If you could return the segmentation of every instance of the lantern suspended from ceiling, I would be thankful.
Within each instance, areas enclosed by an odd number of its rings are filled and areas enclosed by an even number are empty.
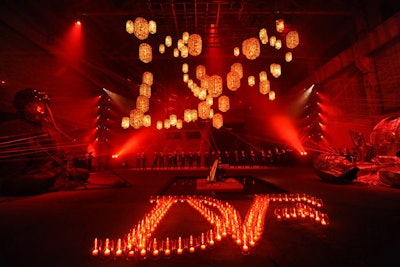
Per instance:
[[[259,38],[262,44],[267,44],[268,42],[268,37],[267,30],[265,28],[261,28],[263,29],[260,29],[259,34]]]
[[[188,123],[192,120],[191,117],[191,110],[189,109],[185,109],[184,112],[184,121]]]
[[[227,88],[232,91],[236,91],[240,86],[240,75],[235,71],[230,71],[227,75],[226,79],[227,83]]]
[[[267,80],[267,72],[265,71],[261,71],[259,74],[259,80],[262,81],[263,81]]]
[[[223,79],[218,75],[214,75],[210,77],[209,80],[208,94],[213,97],[217,97],[221,95],[223,90]]]
[[[151,116],[147,114],[148,115],[144,115],[143,118],[143,125],[144,127],[148,127],[151,126]]]
[[[182,35],[182,39],[185,45],[186,43],[187,45],[189,37],[189,33],[187,32],[183,32]]]
[[[240,55],[240,48],[239,47],[235,47],[234,50],[234,56],[236,56],[236,57]]]
[[[171,47],[172,43],[172,37],[170,36],[166,36],[165,39],[165,46],[167,47]]]
[[[202,50],[202,39],[200,35],[196,34],[192,34],[189,36],[188,43],[188,51],[191,56],[197,56],[201,54]]]
[[[213,97],[209,95],[207,95],[206,100],[205,100],[208,105],[211,106],[213,105]]]
[[[293,49],[297,47],[299,43],[299,36],[297,31],[291,31],[287,33],[286,38],[286,45],[289,49]]]
[[[219,113],[216,113],[212,118],[212,123],[214,128],[219,129],[223,126],[223,115]]]
[[[142,78],[142,83],[147,84],[150,86],[154,85],[153,84],[153,74],[151,72],[147,71],[143,73]]]
[[[173,55],[175,58],[179,57],[179,49],[178,48],[174,48],[173,53]]]
[[[270,91],[269,94],[269,100],[273,101],[274,99],[275,101],[275,91]]]
[[[253,76],[248,76],[248,85],[251,87],[255,85],[255,77]]]
[[[199,117],[203,119],[207,119],[209,115],[209,112],[210,108],[208,104],[204,101],[201,101],[198,105],[198,113],[197,113]]]
[[[184,73],[188,73],[189,69],[189,67],[187,63],[183,63],[182,66],[182,72]]]
[[[203,65],[198,65],[196,68],[196,78],[200,80],[204,78],[205,78],[206,72],[206,67]]]
[[[266,81],[260,81],[259,86],[259,92],[264,95],[268,94],[270,90],[270,84],[269,80],[264,80]]]
[[[270,71],[272,75],[276,78],[278,78],[281,74],[281,68],[280,64],[272,63],[270,66]]]
[[[189,47],[185,46],[180,50],[181,54],[182,59],[183,58],[187,58],[188,56],[188,48]]]
[[[159,52],[162,54],[166,53],[165,52],[165,45],[163,44],[159,44]]]
[[[260,53],[260,44],[258,39],[253,37],[248,39],[247,39],[242,42],[242,52],[248,60],[253,60],[259,57]]]
[[[189,75],[186,73],[184,73],[183,76],[183,81],[186,83],[188,83],[189,79]]]
[[[285,28],[285,24],[283,19],[277,19],[276,22],[276,31],[280,33],[282,33],[283,32]]]
[[[230,70],[232,71],[236,71],[239,75],[240,79],[243,78],[243,67],[241,63],[234,63],[233,65],[232,63]]]
[[[198,118],[197,110],[196,109],[192,109],[191,112],[191,121],[196,121]]]
[[[182,129],[183,127],[183,123],[182,119],[178,119],[176,124],[176,128],[178,129]]]
[[[143,127],[143,115],[144,117],[143,111],[142,111],[138,109],[132,109],[130,113],[130,125],[135,129],[139,129],[142,125]]]
[[[170,120],[169,119],[165,119],[164,122],[164,127],[165,129],[169,129],[171,125],[170,124]]]
[[[287,62],[291,62],[292,60],[292,53],[290,52],[286,52],[285,55],[285,61]]]
[[[147,63],[151,62],[152,60],[152,48],[149,44],[145,43],[141,43],[139,46],[139,58],[142,62]]]
[[[150,85],[146,84],[147,83],[142,83],[139,88],[139,95],[146,96],[144,97],[150,98],[151,96],[151,89]]]
[[[147,112],[149,109],[149,98],[143,95],[139,95],[136,100],[136,109],[138,109],[142,111],[143,112]]]
[[[270,46],[273,47],[275,46],[276,40],[276,36],[271,36],[269,39]]]
[[[172,126],[176,126],[177,120],[177,115],[175,114],[171,114],[169,119],[171,127]]]
[[[131,20],[127,20],[126,23],[126,32],[130,34],[133,34],[134,30],[134,22]]]
[[[282,42],[279,38],[278,40],[276,40],[275,44],[275,48],[278,50],[282,48]]]
[[[129,117],[122,117],[121,126],[123,129],[128,129],[130,125],[130,121]]]
[[[177,46],[178,50],[180,50],[181,51],[184,46],[185,48],[185,44],[184,41],[181,39],[180,38],[177,42]]]
[[[133,32],[136,37],[140,40],[144,40],[148,38],[149,32],[149,24],[147,20],[141,17],[137,17],[134,22],[134,27]]]
[[[156,127],[159,131],[160,130],[163,128],[163,122],[159,120],[158,122],[157,120]]]
[[[157,31],[157,25],[155,21],[154,20],[150,20],[149,23],[149,33],[151,34],[155,34]]]
[[[227,112],[230,108],[230,101],[228,96],[223,95],[218,98],[218,107],[221,112]]]

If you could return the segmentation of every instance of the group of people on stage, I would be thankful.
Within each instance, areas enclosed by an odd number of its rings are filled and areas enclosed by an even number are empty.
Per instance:
[[[135,160],[135,169],[146,169],[149,167],[152,169],[158,169],[197,168],[210,168],[214,161],[218,159],[220,163],[230,167],[237,168],[253,167],[257,166],[261,167],[272,166],[290,166],[294,164],[294,159],[293,150],[275,147],[271,149],[249,150],[234,150],[230,151],[226,150],[222,151],[207,151],[202,153],[199,151],[191,151],[187,152],[183,151],[166,151],[154,152],[151,166],[147,166],[148,158],[145,152],[137,152]]]

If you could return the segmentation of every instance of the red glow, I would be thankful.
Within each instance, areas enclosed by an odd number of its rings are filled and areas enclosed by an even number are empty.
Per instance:
[[[67,63],[72,64],[77,64],[81,60],[83,51],[82,40],[82,26],[80,22],[81,21],[77,21],[68,29],[64,37],[61,39],[60,44],[60,50],[62,57]]]
[[[299,152],[299,153],[304,152],[305,149],[301,143],[299,138],[297,132],[292,123],[287,116],[280,115],[276,115],[271,118],[273,126],[275,131],[279,137],[281,139],[284,141]]]

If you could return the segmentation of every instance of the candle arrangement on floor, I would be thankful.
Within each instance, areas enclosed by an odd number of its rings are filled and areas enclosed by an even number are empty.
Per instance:
[[[308,220],[324,227],[329,226],[329,220],[327,214],[321,211],[323,204],[321,199],[304,194],[264,194],[262,195],[254,195],[253,201],[243,221],[238,211],[233,205],[208,196],[157,196],[150,199],[154,206],[124,237],[113,240],[108,238],[102,239],[94,238],[91,255],[96,258],[101,257],[119,259],[157,259],[161,257],[168,257],[185,253],[194,253],[198,250],[205,250],[218,244],[222,239],[230,237],[243,254],[249,254],[252,248],[256,246],[263,234],[266,214],[270,205],[275,204],[280,207],[274,208],[274,218],[278,221],[301,221]],[[186,203],[195,210],[208,221],[211,228],[199,235],[191,235],[174,239],[167,238],[163,240],[156,239],[153,234],[162,220],[169,211],[172,206],[181,203]]]

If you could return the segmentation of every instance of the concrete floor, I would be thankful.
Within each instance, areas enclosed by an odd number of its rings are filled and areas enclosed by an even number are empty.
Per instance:
[[[204,251],[189,252],[168,257],[126,260],[91,256],[91,248],[95,237],[115,239],[124,235],[141,220],[152,207],[149,201],[152,195],[192,193],[193,188],[176,186],[175,179],[206,177],[208,173],[207,169],[156,170],[116,169],[92,173],[85,188],[80,187],[34,196],[11,197],[7,196],[0,197],[0,266],[8,267],[29,266],[80,266],[309,266],[400,266],[400,189],[368,185],[355,182],[349,185],[325,184],[309,167],[263,168],[246,168],[229,169],[227,173],[228,177],[250,177],[258,183],[243,193],[222,193],[214,192],[213,197],[233,204],[244,218],[255,194],[274,194],[301,193],[323,199],[323,212],[328,213],[330,225],[326,228],[309,221],[277,221],[274,216],[274,203],[270,204],[266,215],[264,232],[261,240],[251,251],[249,255],[244,255],[229,237]],[[155,235],[185,235],[197,233],[210,226],[195,212],[180,206],[171,210],[159,226]],[[128,188],[121,185],[128,183]]]

